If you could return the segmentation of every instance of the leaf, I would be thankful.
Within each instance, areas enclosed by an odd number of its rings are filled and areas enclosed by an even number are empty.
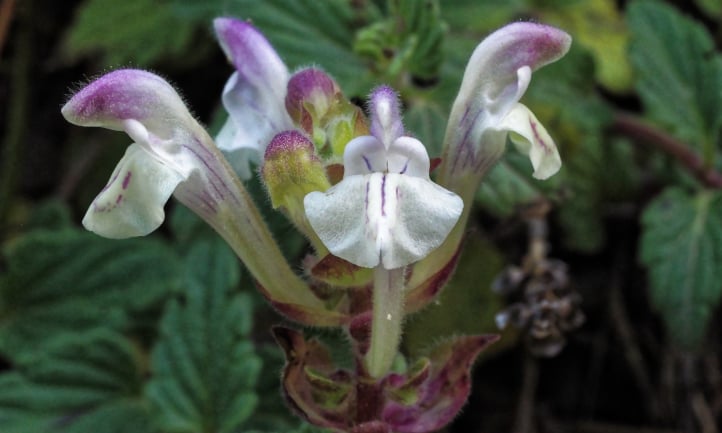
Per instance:
[[[715,18],[719,18],[722,14],[722,0],[695,0],[695,2],[700,9],[709,16]]]
[[[166,1],[140,0],[127,0],[120,2],[113,0],[86,0],[79,9],[71,29],[64,42],[65,54],[71,58],[77,58],[95,54],[101,54],[106,65],[115,67],[125,64],[131,64],[139,66],[148,66],[165,57],[189,57],[183,54],[191,50],[195,27],[193,22],[175,15]]]
[[[543,181],[531,178],[532,168],[528,158],[514,150],[512,146],[507,145],[507,151],[500,162],[487,174],[477,192],[476,199],[486,210],[500,217],[507,217],[519,210],[521,206],[538,200],[546,196],[559,181],[559,177],[554,177],[549,180]]]
[[[98,329],[79,336],[73,336],[57,342],[44,355],[29,362],[20,364],[21,376],[14,372],[0,375],[0,429],[4,432],[14,432],[111,433],[156,433],[146,406],[141,399],[143,382],[142,360],[138,351],[128,340],[116,333],[102,329]],[[13,412],[24,415],[20,417],[13,416]]]
[[[562,7],[553,4],[541,11],[541,21],[547,23],[558,26],[573,35],[575,45],[583,46],[592,53],[597,67],[594,71],[594,76],[599,83],[612,91],[621,93],[629,91],[633,83],[632,69],[627,54],[629,39],[629,32],[615,2],[607,0],[587,0],[583,1],[573,1]]]
[[[28,402],[36,395],[32,386],[18,372],[8,372],[0,375],[0,429],[5,433],[35,433],[42,432],[45,428],[52,423],[53,417],[47,414],[34,413],[31,406]]]
[[[445,287],[436,301],[417,314],[410,317],[405,324],[403,345],[410,358],[418,358],[435,344],[456,335],[466,335],[496,332],[494,317],[502,307],[503,300],[490,289],[493,281],[502,268],[503,259],[497,249],[491,244],[472,234],[467,237],[459,263],[452,279]],[[506,338],[491,350],[495,351],[514,343],[514,338]]]
[[[704,151],[707,160],[710,147],[717,145],[722,118],[722,60],[715,52],[713,40],[703,26],[683,16],[669,5],[654,1],[640,0],[629,5],[628,20],[632,35],[630,55],[638,77],[637,89],[647,111],[652,118],[670,130],[681,139]]]
[[[600,137],[592,135],[583,142],[581,146],[569,153],[566,162],[562,183],[566,198],[558,208],[558,218],[564,229],[564,242],[568,247],[587,253],[598,252],[605,244],[607,239],[604,222],[608,208],[615,203],[633,200],[640,183],[640,170],[635,164],[632,145],[622,140],[611,140],[603,141]]]
[[[387,81],[403,81],[402,76],[423,83],[434,83],[438,78],[438,72],[443,59],[442,46],[447,27],[441,18],[439,5],[436,0],[389,0],[387,4],[387,16],[378,18],[357,32],[354,43],[354,52],[367,59],[374,70]]]
[[[182,206],[177,206],[170,217],[170,225],[176,237],[178,254],[183,258],[186,277],[195,281],[199,284],[210,287],[218,287],[224,290],[237,287],[240,281],[240,261],[227,243],[202,220],[187,208]]]
[[[722,194],[718,192],[704,191],[691,195],[679,188],[671,187],[649,204],[642,217],[643,233],[641,240],[641,262],[648,267],[652,303],[661,314],[672,340],[683,348],[692,349],[699,348],[703,340],[707,324],[722,295],[722,271],[719,265],[722,255]]]
[[[185,303],[171,302],[162,318],[160,339],[153,351],[152,360],[154,375],[147,389],[147,394],[159,413],[159,422],[163,429],[170,432],[209,433],[232,432],[253,413],[258,399],[253,388],[262,364],[248,337],[252,323],[251,298],[245,294],[229,296],[228,290],[235,280],[223,276],[224,260],[218,260],[209,244],[199,244],[186,256],[188,260],[197,260],[199,269],[208,268],[206,279],[190,279]]]
[[[129,325],[129,315],[158,305],[178,286],[179,264],[174,253],[161,243],[150,238],[123,240],[107,240],[90,233],[73,230],[56,231],[36,231],[21,238],[5,249],[6,271],[0,277],[0,352],[14,360],[43,352],[49,342],[65,333],[83,331],[96,326],[106,326],[119,329]]]
[[[527,2],[524,0],[489,0],[482,2],[475,0],[456,0],[443,2],[441,11],[443,19],[448,22],[451,31],[462,33],[468,33],[473,32],[479,35],[489,33],[493,30],[500,27],[513,20],[515,16],[522,12],[525,8]],[[476,42],[480,42],[480,38]]]

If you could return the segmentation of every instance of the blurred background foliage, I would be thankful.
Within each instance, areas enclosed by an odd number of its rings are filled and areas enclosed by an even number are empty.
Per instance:
[[[457,274],[435,304],[407,320],[404,353],[411,359],[449,335],[495,332],[494,317],[515,299],[491,291],[492,284],[505,267],[524,262],[529,243],[529,210],[544,204],[550,254],[566,263],[573,291],[581,297],[586,324],[566,337],[566,348],[551,360],[530,356],[528,329],[509,330],[477,366],[473,398],[449,431],[571,431],[577,432],[692,431],[717,432],[722,424],[722,389],[719,299],[722,292],[722,56],[722,1],[598,0],[99,0],[0,0],[0,242],[0,432],[189,433],[314,431],[292,417],[280,398],[278,378],[283,359],[272,343],[267,329],[282,320],[263,302],[238,260],[216,235],[187,210],[171,202],[167,222],[157,234],[141,239],[109,241],[83,231],[78,221],[128,143],[122,134],[72,127],[63,121],[58,110],[68,95],[89,78],[118,67],[148,68],[174,82],[198,118],[214,132],[224,119],[219,95],[231,70],[212,36],[211,18],[224,14],[252,20],[268,37],[291,68],[313,64],[330,72],[353,101],[362,101],[373,86],[384,81],[402,92],[407,128],[424,141],[433,157],[440,154],[447,116],[471,51],[486,34],[511,20],[532,20],[556,25],[574,36],[573,49],[564,59],[537,72],[525,100],[557,141],[565,166],[547,183],[534,180],[527,160],[510,149],[479,189],[470,232]],[[283,217],[270,211],[263,187],[255,179],[248,184],[289,259],[302,259],[307,246]],[[321,338],[333,343],[343,359],[344,345],[338,333],[316,330]]]

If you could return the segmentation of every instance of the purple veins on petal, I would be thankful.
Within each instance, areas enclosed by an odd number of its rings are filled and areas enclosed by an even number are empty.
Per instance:
[[[132,176],[132,172],[128,171],[125,176],[122,183],[122,188],[123,190],[127,189],[130,182]]]

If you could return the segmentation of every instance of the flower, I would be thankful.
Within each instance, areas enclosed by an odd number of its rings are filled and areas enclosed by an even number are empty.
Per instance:
[[[133,141],[111,176],[109,182],[92,203],[83,220],[84,227],[108,238],[123,238],[146,235],[156,229],[164,219],[163,206],[173,193],[200,214],[211,214],[218,206],[218,202],[233,195],[218,170],[213,168],[219,165],[219,155],[215,154],[211,139],[191,115],[177,93],[165,80],[154,74],[142,70],[124,69],[111,72],[90,83],[71,98],[62,109],[63,116],[70,122],[80,126],[96,126],[125,131]]]
[[[448,120],[441,159],[436,178],[438,184],[458,194],[467,206],[458,223],[440,247],[428,256],[416,268],[409,285],[415,287],[446,267],[458,252],[475,193],[483,177],[502,156],[508,138],[530,158],[535,178],[546,179],[558,171],[561,165],[561,159],[555,144],[545,129],[527,107],[518,102],[530,83],[532,72],[561,58],[570,48],[571,37],[561,30],[545,25],[527,22],[517,22],[505,26],[486,37],[476,48],[470,58]]]
[[[468,181],[466,174],[478,182],[472,182],[474,191],[482,176],[501,156],[508,136],[519,150],[529,155],[534,171],[533,176],[540,179],[546,179],[558,171],[561,165],[559,153],[552,139],[530,110],[518,102],[528,87],[533,71],[562,57],[569,49],[571,38],[567,33],[549,26],[526,22],[521,22],[508,25],[496,31],[483,40],[473,52],[466,69],[458,95],[453,105],[446,130],[445,145],[439,177],[441,184],[452,186],[452,190],[462,189],[460,183]]]
[[[83,219],[86,228],[104,237],[121,238],[146,235],[157,228],[164,219],[163,207],[171,195],[198,214],[222,236],[241,259],[257,281],[260,289],[273,305],[301,323],[335,325],[345,319],[343,315],[328,310],[287,263],[247,192],[205,130],[197,123],[173,88],[157,75],[141,70],[124,69],[111,72],[93,81],[74,95],[61,110],[68,122],[81,126],[95,126],[124,131],[134,140],[117,166],[108,184],[94,200]]]
[[[370,98],[371,135],[356,137],[347,144],[344,154],[344,179],[325,192],[310,192],[304,199],[306,214],[311,225],[327,248],[335,255],[359,266],[373,268],[380,265],[387,269],[399,268],[419,260],[441,244],[460,216],[463,208],[463,202],[458,196],[433,183],[429,177],[429,157],[423,144],[415,138],[404,135],[397,96],[391,88],[383,86],[374,90]]]
[[[231,18],[216,18],[214,22],[214,27],[222,49],[236,69],[225,85],[222,96],[222,102],[229,115],[228,119],[216,137],[217,145],[225,154],[242,179],[251,178],[250,162],[260,164],[266,146],[277,133],[286,130],[293,129],[294,125],[285,107],[285,101],[289,73],[286,66],[264,36],[251,23]]]

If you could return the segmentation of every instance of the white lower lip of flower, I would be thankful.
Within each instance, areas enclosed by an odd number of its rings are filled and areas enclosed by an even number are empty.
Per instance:
[[[381,265],[387,269],[399,268],[420,260],[442,243],[457,221],[463,208],[463,203],[459,197],[426,179],[395,173],[373,173],[366,175],[356,175],[347,177],[326,192],[312,192],[305,197],[304,204],[309,221],[321,240],[333,254],[359,266],[371,268]]]
[[[117,166],[108,183],[95,199],[83,218],[84,227],[105,237],[116,239],[147,235],[160,226],[164,219],[163,205],[173,193],[178,184],[184,180],[183,176],[171,168],[155,160],[139,145],[135,143],[130,146]]]

